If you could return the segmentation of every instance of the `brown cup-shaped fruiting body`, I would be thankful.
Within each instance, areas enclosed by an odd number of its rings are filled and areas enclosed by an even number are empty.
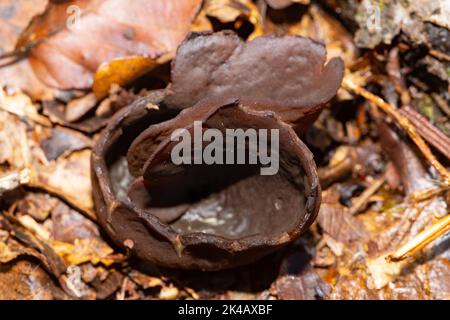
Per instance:
[[[284,37],[264,36],[247,43],[232,32],[214,33],[193,33],[182,43],[172,64],[171,84],[162,95],[151,95],[132,104],[113,117],[96,144],[92,158],[92,175],[95,203],[100,223],[118,245],[123,246],[142,259],[167,267],[190,269],[215,270],[233,267],[249,263],[295,240],[314,220],[320,204],[320,189],[313,156],[296,134],[307,128],[336,93],[343,77],[343,61],[334,57],[326,64],[326,51],[323,45],[302,37],[290,36]],[[174,164],[171,154],[178,144],[171,139],[171,134],[179,128],[195,134],[194,121],[201,121],[205,129],[214,129],[223,134],[228,129],[278,130],[278,170],[272,175],[261,175],[263,164]],[[223,144],[222,151],[230,152],[229,147]],[[206,149],[210,144],[202,142],[201,147]],[[249,145],[243,144],[250,155]]]
[[[162,266],[187,269],[216,270],[247,264],[295,240],[315,220],[320,204],[320,187],[312,154],[302,142],[291,127],[280,120],[272,111],[259,111],[238,100],[213,100],[202,100],[196,106],[184,110],[175,118],[158,124],[154,123],[167,115],[164,110],[148,108],[145,103],[135,103],[116,115],[101,135],[92,155],[94,197],[99,220],[114,241],[119,245],[127,248],[140,258]],[[260,175],[261,165],[199,164],[187,164],[175,165],[171,160],[171,152],[175,145],[170,136],[174,129],[184,128],[190,132],[194,121],[202,121],[205,128],[212,128],[223,132],[227,129],[277,130],[279,134],[279,171],[272,175]],[[139,161],[135,164],[139,177],[130,176],[127,167],[129,161],[146,158],[145,162]],[[123,151],[128,149],[128,161]],[[133,153],[145,153],[135,157]],[[154,131],[142,130],[147,127]]]

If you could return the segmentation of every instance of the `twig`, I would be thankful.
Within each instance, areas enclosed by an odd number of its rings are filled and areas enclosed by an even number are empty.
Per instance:
[[[439,94],[435,93],[431,93],[431,96],[438,107],[449,117],[450,117],[450,107],[444,98],[442,98]]]
[[[325,168],[319,168],[318,171],[319,178],[322,188],[326,188],[344,176],[350,173],[355,166],[356,162],[356,153],[354,149],[349,149],[344,159],[333,165]]]
[[[402,246],[398,249],[392,254],[386,257],[387,261],[396,262],[401,261],[412,255],[423,248],[430,243],[438,238],[443,235],[450,230],[450,214],[448,214],[443,218],[442,218],[435,223],[431,226],[418,234],[406,244]]]
[[[351,81],[348,77],[344,77],[343,86],[347,89],[352,91],[357,94],[362,96],[389,115],[397,124],[407,132],[409,136],[417,146],[427,160],[437,171],[443,179],[445,184],[450,185],[450,174],[442,164],[435,157],[425,142],[417,132],[413,124],[408,119],[403,116],[391,105],[378,96],[375,95]]]
[[[450,55],[447,54],[437,50],[431,49],[429,51],[430,55],[431,55],[436,58],[440,60],[443,60],[450,61]]]
[[[415,192],[414,192],[408,196],[408,200],[411,202],[420,202],[434,197],[439,195],[444,192],[449,190],[450,186],[446,185],[440,185],[425,189],[419,190]]]
[[[386,180],[386,175],[383,175],[383,176],[377,179],[359,196],[349,211],[351,215],[354,215],[358,213],[367,203],[372,195],[379,190]]]
[[[400,109],[400,113],[410,121],[416,128],[419,134],[430,144],[438,150],[450,160],[450,138],[448,137],[440,130],[429,122],[428,119],[423,116],[412,108],[408,106],[405,106]]]

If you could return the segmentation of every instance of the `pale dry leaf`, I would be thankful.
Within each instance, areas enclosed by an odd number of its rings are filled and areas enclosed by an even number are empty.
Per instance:
[[[36,105],[34,105],[30,97],[23,93],[19,91],[14,93],[10,95],[6,94],[2,88],[0,88],[0,108],[8,112],[16,115],[22,119],[27,119],[35,122],[44,126],[51,126],[51,122],[47,118],[43,116],[38,113]]]
[[[162,300],[174,300],[178,297],[180,293],[178,289],[175,286],[171,285],[167,287],[163,287],[160,292],[159,297]]]
[[[11,170],[19,171],[28,168],[31,162],[31,158],[27,136],[27,126],[15,116],[4,111],[0,110],[0,162],[3,166],[0,170],[1,173],[7,173]]]
[[[75,240],[74,244],[56,241],[51,242],[52,247],[58,255],[62,257],[66,264],[71,265],[80,265],[87,262],[90,262],[95,265],[100,263],[106,266],[108,266],[117,261],[117,259],[111,256],[114,252],[112,248],[107,245],[104,241],[99,238],[93,237],[95,238],[77,239]]]
[[[157,287],[163,287],[164,285],[164,281],[160,278],[155,277],[144,274],[135,270],[133,270],[129,275],[132,280],[144,289],[152,288]]]
[[[380,256],[373,259],[369,259],[366,264],[371,277],[369,284],[372,284],[372,287],[376,289],[380,289],[396,279],[400,273],[405,263],[399,262],[390,262],[386,259],[390,254],[385,254]]]
[[[57,195],[64,199],[77,208],[91,217],[96,218],[93,210],[92,189],[90,175],[90,160],[91,150],[82,150],[71,153],[67,158],[59,158],[48,165],[36,165],[35,171],[35,175],[31,181],[30,185],[41,188],[49,192]]]

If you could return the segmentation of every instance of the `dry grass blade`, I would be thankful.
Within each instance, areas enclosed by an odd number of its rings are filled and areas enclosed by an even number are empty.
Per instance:
[[[443,179],[446,185],[450,185],[450,173],[446,169],[436,158],[432,153],[430,149],[418,133],[415,127],[408,119],[403,116],[391,105],[378,96],[370,92],[356,84],[346,76],[343,81],[343,87],[363,97],[381,109],[386,113],[402,128],[406,131],[411,139],[417,146],[427,160],[437,171]]]
[[[383,175],[383,176],[379,178],[374,180],[370,186],[361,194],[355,202],[353,206],[349,209],[350,214],[354,215],[358,213],[359,211],[363,209],[368,202],[370,197],[374,194],[382,187],[386,180],[386,175]]]
[[[410,202],[420,202],[438,196],[446,191],[450,189],[450,186],[446,185],[442,185],[441,187],[440,185],[431,188],[417,191],[408,196]]]
[[[439,220],[434,224],[428,228],[421,232],[407,243],[399,248],[392,254],[387,257],[388,261],[396,262],[401,261],[412,255],[420,250],[430,243],[438,238],[443,235],[450,230],[450,214]]]

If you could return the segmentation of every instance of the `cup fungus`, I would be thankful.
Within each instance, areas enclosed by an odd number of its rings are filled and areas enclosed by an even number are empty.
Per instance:
[[[172,82],[169,89],[151,94],[135,102],[115,115],[96,143],[92,157],[92,175],[95,203],[99,222],[118,245],[127,248],[139,258],[162,266],[187,269],[216,270],[247,264],[295,240],[315,220],[320,204],[320,188],[313,156],[297,135],[291,124],[303,129],[309,124],[303,120],[315,116],[335,94],[342,79],[343,68],[341,60],[331,60],[324,68],[325,50],[322,45],[300,37],[262,37],[246,44],[229,31],[215,34],[192,34],[179,48],[172,66]],[[257,151],[253,149],[249,138],[243,145],[247,161],[253,155],[261,156],[261,142],[271,147],[270,156],[277,158],[277,167],[268,174],[261,174],[269,165],[267,161],[245,162],[240,164],[218,161],[211,163],[199,161],[175,163],[172,156],[177,144],[172,135],[178,129],[196,135],[196,121],[203,125],[199,132],[204,138],[209,128],[218,134],[227,134],[231,129],[267,133],[257,137]],[[227,144],[225,139],[220,142],[212,154],[232,155],[233,160],[238,153],[239,144]],[[198,149],[205,151],[213,142],[211,138],[200,141],[188,141],[194,160]],[[273,137],[269,132],[278,132]]]

